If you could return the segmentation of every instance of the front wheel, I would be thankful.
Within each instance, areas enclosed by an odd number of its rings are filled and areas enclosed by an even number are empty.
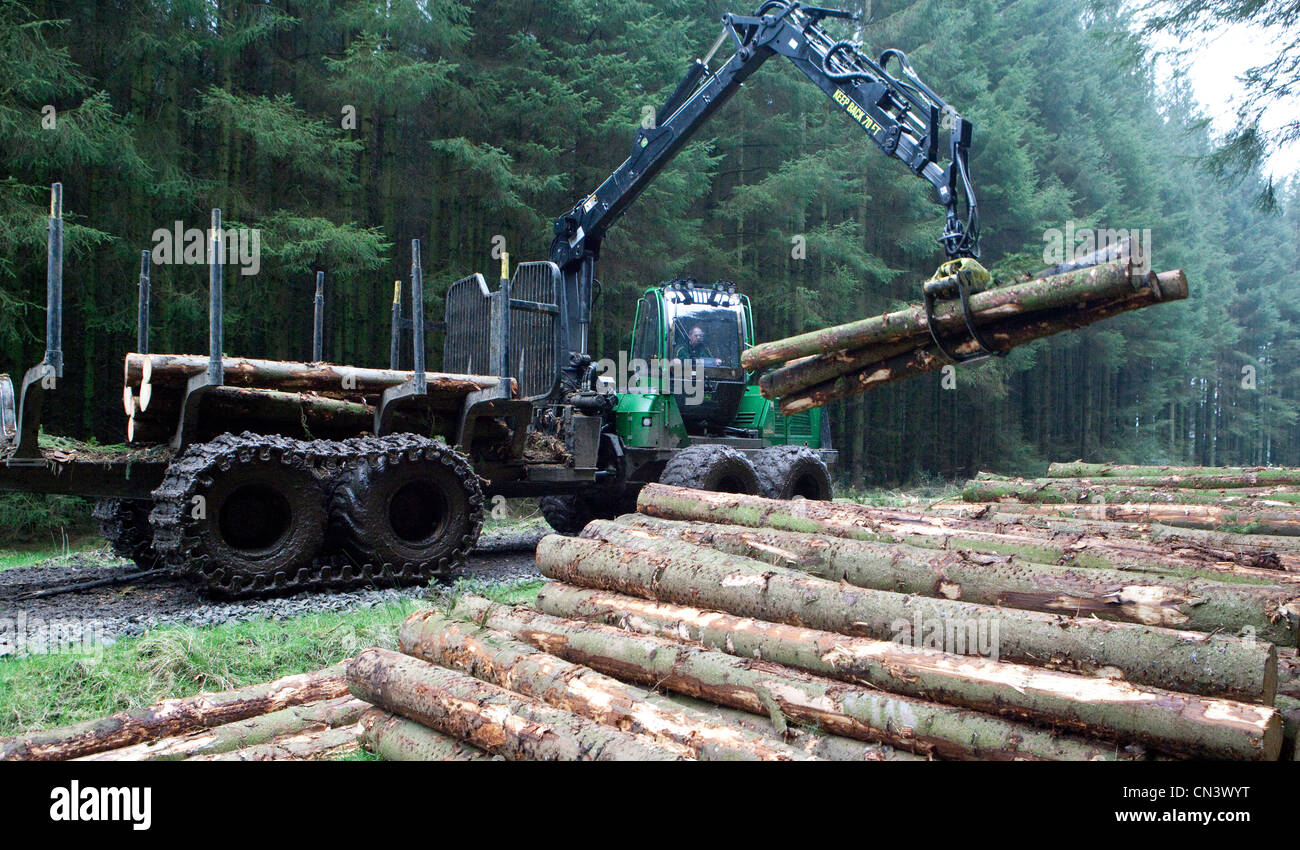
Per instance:
[[[665,467],[659,478],[659,483],[701,490],[750,495],[759,495],[760,483],[754,467],[743,453],[729,447],[720,445],[695,445],[684,449],[675,454]]]
[[[754,464],[761,486],[761,495],[767,498],[785,500],[797,498],[822,501],[830,501],[833,497],[833,487],[828,468],[816,451],[804,446],[773,446],[757,452],[754,457]]]

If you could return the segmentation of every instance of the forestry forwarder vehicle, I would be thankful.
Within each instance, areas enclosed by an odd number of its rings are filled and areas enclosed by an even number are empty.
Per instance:
[[[820,27],[826,18],[853,19],[851,13],[773,0],[752,16],[723,15],[723,32],[704,58],[696,60],[649,127],[638,130],[631,155],[601,186],[557,220],[549,261],[522,264],[492,292],[479,273],[452,284],[446,297],[443,373],[425,372],[423,281],[419,242],[412,242],[411,316],[402,318],[400,288],[395,292],[390,370],[364,369],[321,363],[323,299],[318,272],[313,363],[293,363],[225,357],[222,347],[223,233],[218,209],[209,232],[209,352],[206,357],[149,354],[149,253],[142,255],[137,351],[125,359],[129,446],[120,450],[40,445],[41,410],[46,396],[58,396],[62,374],[62,194],[55,184],[49,221],[47,347],[43,361],[26,373],[18,394],[7,376],[0,376],[0,489],[98,497],[96,514],[115,551],[149,569],[160,564],[219,596],[236,597],[309,589],[421,584],[451,574],[476,543],[489,495],[541,497],[545,517],[559,532],[574,533],[590,519],[630,511],[641,486],[651,481],[784,498],[830,499],[833,452],[822,411],[782,417],[740,366],[740,352],[755,341],[750,303],[730,285],[680,280],[646,290],[637,307],[631,357],[681,366],[675,380],[654,371],[618,393],[587,350],[598,257],[607,230],[693,135],[769,57],[785,55],[881,148],[934,186],[948,217],[940,240],[952,262],[978,257],[978,216],[967,165],[972,126],[918,79],[903,53],[887,49],[877,63]],[[966,298],[966,275],[958,271],[927,284],[926,298]],[[398,371],[401,335],[410,330],[413,371]],[[712,59],[729,38],[738,48],[715,70]],[[949,163],[940,165],[940,137],[947,132]],[[703,393],[687,393],[688,382],[702,382]],[[896,61],[900,78],[885,70]]]

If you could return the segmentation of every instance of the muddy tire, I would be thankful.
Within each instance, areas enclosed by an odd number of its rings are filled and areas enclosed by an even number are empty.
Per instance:
[[[804,446],[778,446],[764,449],[754,455],[753,461],[760,483],[760,494],[766,498],[786,500],[797,498],[829,502],[833,497],[833,487],[828,469],[816,451]]]
[[[139,500],[100,499],[93,509],[93,517],[98,521],[101,533],[117,557],[132,560],[143,569],[152,569],[158,566],[161,560],[153,545],[153,529],[148,520],[153,506],[150,501]]]
[[[547,496],[539,499],[539,506],[544,518],[556,533],[568,536],[576,536],[591,521],[597,519],[614,519],[621,515],[636,512],[636,494],[639,488],[621,495],[612,495],[593,497],[578,495]]]
[[[162,484],[154,494],[156,506],[150,516],[157,551],[174,571],[199,583],[215,595],[227,597],[258,595],[299,585],[323,547],[327,521],[325,477],[306,444],[276,436],[245,434],[241,436],[226,434],[210,442],[191,447],[170,465]]]
[[[760,484],[754,467],[743,453],[726,446],[716,445],[698,445],[686,448],[674,455],[665,467],[658,481],[663,484],[702,490],[752,495],[759,495]]]
[[[446,577],[463,564],[478,539],[484,516],[484,497],[481,484],[468,460],[451,448],[428,439],[407,435],[349,441],[360,445],[359,457],[336,478],[330,500],[331,538],[359,563],[374,564],[373,576],[376,584],[401,585],[427,584],[431,579]]]

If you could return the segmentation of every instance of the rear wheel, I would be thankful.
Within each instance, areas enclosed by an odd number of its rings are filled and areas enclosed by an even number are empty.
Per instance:
[[[482,526],[484,498],[478,478],[468,460],[452,449],[429,439],[405,434],[356,440],[359,457],[336,480],[330,501],[332,533],[345,551],[358,561],[375,565],[372,575],[377,583],[401,585],[423,584],[436,577],[445,577],[462,564],[477,541]]]
[[[577,535],[591,521],[597,519],[614,519],[621,515],[636,512],[636,491],[620,495],[604,495],[596,497],[577,495],[548,496],[539,499],[539,506],[544,518],[556,533],[571,536]]]
[[[828,468],[816,451],[804,446],[776,446],[760,450],[754,457],[754,464],[761,486],[760,494],[766,498],[786,500],[797,498],[822,501],[830,501],[833,497],[833,487]]]
[[[173,570],[202,584],[220,596],[244,596],[293,587],[305,581],[323,545],[327,519],[323,476],[308,445],[279,437],[247,434],[241,436],[227,435],[191,448],[170,465],[163,484],[154,492],[156,506],[150,516],[156,550]]]
[[[102,535],[118,557],[131,560],[144,569],[157,567],[161,560],[153,545],[153,530],[149,522],[152,503],[144,500],[102,499],[95,504],[93,516],[98,521]]]
[[[720,445],[697,445],[686,448],[675,454],[665,467],[658,481],[663,484],[711,491],[755,495],[760,492],[760,484],[754,467],[743,453],[729,447]]]

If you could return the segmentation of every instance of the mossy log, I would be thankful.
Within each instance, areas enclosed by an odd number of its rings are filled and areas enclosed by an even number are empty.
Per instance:
[[[996,352],[1005,352],[1038,339],[1073,330],[1125,313],[1162,303],[1186,299],[1188,290],[1186,278],[1180,271],[1163,273],[1147,281],[1139,292],[1119,299],[1053,310],[1046,310],[995,322],[980,328],[981,335]],[[902,379],[938,370],[954,362],[932,342],[922,343],[918,348],[877,361],[869,365],[782,397],[779,404],[782,414],[792,415],[822,406],[836,400],[867,392]],[[969,340],[950,346],[957,356],[979,355],[983,350],[977,341]]]
[[[1032,563],[1015,557],[960,551],[937,551],[910,546],[701,523],[683,523],[645,517],[614,522],[595,520],[586,527],[581,536],[636,547],[652,546],[669,554],[677,540],[862,587],[1028,610],[1051,612],[1194,631],[1224,631],[1230,634],[1246,634],[1287,647],[1300,644],[1300,587],[1267,587],[1110,570],[1057,567]],[[689,558],[689,548],[680,553]]]
[[[996,523],[834,502],[768,500],[761,497],[714,493],[650,484],[639,494],[639,510],[647,515],[669,519],[711,522],[748,527],[826,534],[853,539],[941,549],[965,549],[1020,557],[1036,563],[1160,573],[1202,573],[1207,579],[1231,572],[1254,581],[1281,582],[1289,579],[1276,573],[1238,569],[1238,563],[1221,561],[1212,553],[1181,551],[1179,546],[1159,542],[1139,543],[1118,535],[1065,533],[1059,534],[1028,527],[1010,528]]]
[[[1073,462],[1050,464],[1047,474],[1048,478],[1123,479],[1151,479],[1181,482],[1168,485],[1195,488],[1214,488],[1239,486],[1300,485],[1300,469],[1279,467],[1194,467],[1100,464]]]
[[[921,755],[960,760],[1112,760],[1132,758],[1134,754],[1107,743],[1086,740],[990,715],[847,684],[765,661],[745,659],[674,640],[637,634],[584,621],[557,618],[521,607],[509,608],[479,597],[461,597],[453,613],[484,626],[513,635],[543,651],[623,680],[651,686],[773,719],[779,724],[799,723],[832,734],[892,746]]]
[[[372,708],[361,716],[359,735],[363,748],[385,761],[448,762],[501,760],[463,742],[400,716],[381,709]]]
[[[961,495],[964,501],[978,503],[1012,500],[1048,504],[1102,503],[1177,504],[1256,508],[1272,506],[1283,508],[1300,503],[1300,493],[1284,487],[1244,488],[1228,490],[1162,489],[1106,483],[1091,479],[1028,479],[982,480],[976,479],[966,483]]]
[[[1057,276],[988,289],[970,296],[970,308],[976,324],[981,325],[1042,310],[1069,307],[1082,302],[1121,297],[1132,293],[1135,288],[1129,262],[1122,260]],[[929,337],[929,324],[924,305],[918,304],[905,309],[752,347],[742,354],[742,364],[746,370],[753,371],[804,357],[834,352],[877,347],[915,337]],[[960,305],[953,302],[940,304],[935,312],[935,330],[942,336],[965,333],[965,322]]]
[[[1111,503],[1099,504],[1050,504],[1015,502],[998,502],[993,506],[1000,512],[1012,512],[1028,516],[1067,517],[1122,523],[1138,523],[1243,535],[1259,535],[1300,537],[1300,510],[1289,508],[1257,508],[1237,506],[1228,507],[1216,505]]]
[[[540,592],[538,609],[556,616],[589,620],[667,638],[685,638],[739,657],[760,658],[820,675],[904,695],[1073,730],[1085,736],[1146,744],[1161,751],[1192,757],[1259,760],[1275,759],[1281,745],[1280,720],[1271,708],[1222,699],[1199,697],[1137,686],[1119,680],[1062,673],[1029,666],[964,656],[894,642],[848,637],[844,635],[551,583]]]
[[[355,752],[361,747],[354,724],[344,728],[333,728],[285,735],[265,743],[220,753],[196,755],[188,761],[227,761],[250,762],[273,761],[309,761],[332,760]]]
[[[354,696],[508,760],[572,761],[657,761],[690,758],[686,747],[656,744],[463,674],[403,654],[381,649],[369,649],[359,654],[348,666],[348,681]]]
[[[925,635],[974,635],[975,641],[942,640],[941,647],[966,654],[995,654],[1002,659],[1085,674],[1106,673],[1140,684],[1167,690],[1271,704],[1277,677],[1276,649],[1272,644],[1239,638],[1005,608],[859,588],[699,547],[692,557],[669,556],[650,547],[633,548],[578,538],[552,536],[540,541],[536,555],[541,573],[553,580],[655,600],[711,609],[764,620],[883,640],[903,640],[921,645]]]

